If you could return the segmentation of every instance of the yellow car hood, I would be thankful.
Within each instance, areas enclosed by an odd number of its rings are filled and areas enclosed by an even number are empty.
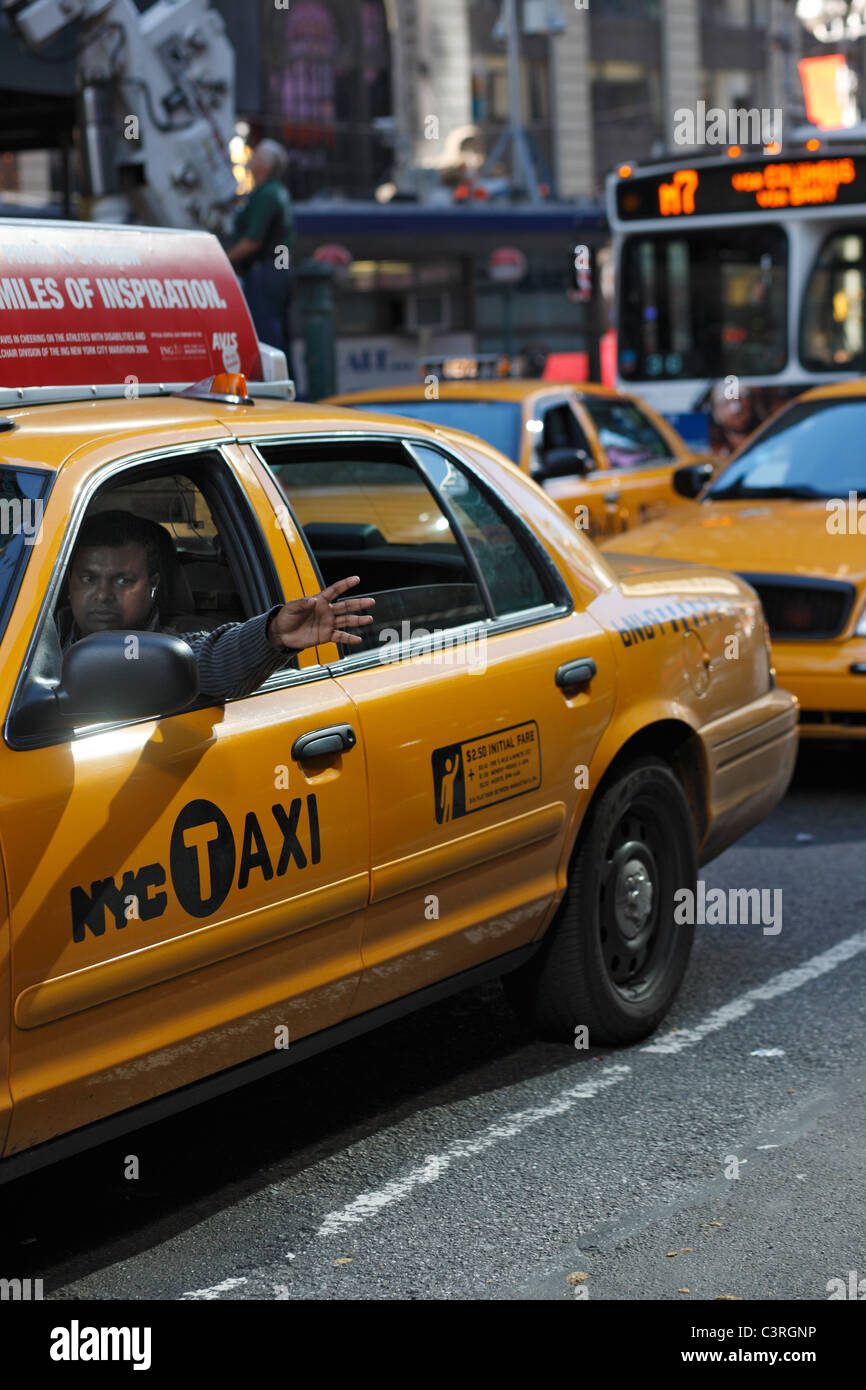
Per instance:
[[[827,528],[831,517],[824,500],[753,500],[703,502],[677,508],[664,518],[633,529],[602,544],[601,551],[664,556],[742,572],[800,574],[857,582],[866,579],[866,503],[860,520],[865,533],[832,534]],[[843,523],[850,526],[847,501]]]

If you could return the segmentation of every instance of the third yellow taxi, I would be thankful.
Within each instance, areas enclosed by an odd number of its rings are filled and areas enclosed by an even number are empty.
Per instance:
[[[866,437],[866,381],[812,389],[782,410],[746,442],[709,486],[700,467],[687,468],[676,481],[685,494],[701,492],[697,504],[605,543],[606,550],[698,561],[735,570],[755,588],[762,599],[780,682],[798,696],[801,704],[801,737],[866,738],[866,466],[863,441]]]
[[[472,358],[468,359],[431,359],[424,365],[425,379],[417,385],[387,386],[330,397],[330,403],[392,413],[472,433],[492,444],[544,487],[566,514],[594,538],[615,534],[664,514],[681,500],[672,486],[672,474],[680,467],[709,457],[692,453],[675,428],[638,398],[603,385],[564,383],[499,375],[508,367],[507,359]]]

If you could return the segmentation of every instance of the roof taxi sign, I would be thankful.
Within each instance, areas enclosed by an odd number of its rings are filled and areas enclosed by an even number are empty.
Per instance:
[[[223,371],[241,372],[253,380],[262,376],[257,336],[237,278],[217,238],[206,232],[74,223],[29,222],[0,220],[0,387],[87,386],[123,382],[187,384]]]

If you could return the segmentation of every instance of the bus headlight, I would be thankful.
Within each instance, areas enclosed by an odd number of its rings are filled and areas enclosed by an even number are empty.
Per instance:
[[[854,635],[860,637],[866,637],[866,605],[864,605],[854,630]]]

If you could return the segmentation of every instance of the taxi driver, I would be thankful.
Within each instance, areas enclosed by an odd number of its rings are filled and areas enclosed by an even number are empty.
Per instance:
[[[93,515],[84,521],[71,561],[68,586],[69,607],[56,615],[62,651],[78,640],[95,632],[148,630],[175,633],[191,646],[199,669],[201,695],[218,701],[253,692],[267,676],[303,649],[332,641],[355,646],[362,641],[354,630],[373,622],[364,611],[375,606],[372,598],[341,598],[345,592],[360,582],[358,575],[337,580],[314,597],[289,601],[244,622],[226,622],[212,631],[180,632],[161,623],[157,602],[161,583],[159,525],[125,511],[114,510]]]

